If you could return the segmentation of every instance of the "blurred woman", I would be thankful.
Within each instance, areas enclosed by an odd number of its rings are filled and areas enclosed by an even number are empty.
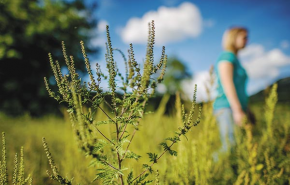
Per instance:
[[[238,56],[238,52],[246,46],[248,38],[248,32],[246,28],[240,27],[234,27],[227,30],[224,34],[222,44],[224,50],[219,57],[215,65],[215,70],[217,78],[217,90],[218,94],[215,100],[213,105],[214,109],[214,113],[217,119],[222,145],[222,151],[227,151],[229,147],[228,142],[231,146],[235,144],[234,131],[235,124],[241,128],[244,119],[248,110],[248,96],[246,92],[246,86],[248,77],[246,72],[240,63]]]

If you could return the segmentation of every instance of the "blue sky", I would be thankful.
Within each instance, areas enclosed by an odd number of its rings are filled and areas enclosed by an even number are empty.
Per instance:
[[[184,86],[189,96],[193,91],[194,84],[197,83],[199,88],[199,99],[203,98],[204,90],[202,86],[208,78],[208,70],[214,63],[222,50],[221,45],[221,39],[224,31],[231,26],[246,26],[249,30],[249,40],[248,45],[240,54],[240,60],[248,72],[249,76],[248,93],[252,94],[264,88],[271,83],[280,78],[290,76],[290,1],[286,0],[217,0],[198,0],[194,1],[174,0],[97,0],[98,8],[94,14],[99,19],[99,24],[96,31],[97,35],[96,39],[92,40],[92,44],[100,46],[101,52],[98,58],[95,58],[93,63],[97,62],[104,66],[104,48],[106,40],[105,31],[105,25],[109,24],[113,47],[118,48],[125,52],[128,50],[129,43],[133,43],[137,61],[142,62],[145,56],[147,33],[147,24],[151,19],[155,19],[156,33],[156,45],[155,50],[156,62],[160,56],[162,44],[166,47],[166,52],[168,56],[175,56],[185,63],[193,74],[193,80],[184,83]],[[121,70],[123,66],[121,60],[119,64]],[[88,5],[93,1],[87,0]],[[116,55],[117,62],[119,62],[118,56]]]

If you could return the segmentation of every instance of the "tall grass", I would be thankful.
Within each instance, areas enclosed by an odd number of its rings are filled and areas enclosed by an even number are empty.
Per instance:
[[[161,184],[229,184],[289,184],[290,180],[290,154],[289,147],[290,143],[289,138],[290,117],[289,116],[290,106],[282,104],[276,105],[275,96],[277,96],[274,86],[264,106],[256,105],[252,105],[252,109],[257,117],[257,121],[256,125],[246,125],[245,128],[236,130],[237,145],[234,151],[222,154],[218,152],[220,147],[219,134],[212,112],[212,107],[210,103],[203,103],[203,116],[200,125],[193,130],[189,131],[187,138],[183,137],[179,145],[174,148],[178,152],[178,157],[172,156],[168,154],[156,164],[155,169],[158,169],[158,179],[155,172],[148,177]],[[34,183],[32,184],[58,184],[49,180],[45,170],[50,168],[42,147],[41,138],[45,136],[49,143],[50,149],[53,154],[56,163],[61,174],[72,180],[73,184],[90,184],[96,173],[95,169],[89,167],[91,158],[84,157],[82,153],[77,149],[77,145],[72,135],[71,125],[66,117],[63,119],[52,116],[49,116],[38,119],[31,118],[27,115],[19,118],[10,118],[0,113],[0,131],[5,131],[6,135],[7,158],[8,166],[13,166],[13,162],[14,156],[21,146],[24,146],[25,165],[25,174],[32,174]],[[149,143],[160,143],[164,137],[172,136],[174,132],[179,126],[177,121],[181,118],[176,114],[164,115],[164,110],[166,103],[166,96],[165,96],[156,113],[145,115],[144,119],[140,123],[141,126],[131,147],[141,155],[145,156],[147,151],[151,151],[155,153],[162,151],[161,146],[155,145],[145,145],[144,142]],[[148,162],[140,157],[139,162],[131,161],[125,165],[135,169],[134,174],[140,173],[143,169],[137,164]],[[111,134],[111,127],[102,127],[102,131],[107,134]],[[98,120],[106,119],[104,115],[98,112],[96,116]],[[183,112],[177,100],[176,107],[178,113]],[[214,153],[218,153],[218,159],[214,160]],[[13,169],[10,167],[11,173]]]

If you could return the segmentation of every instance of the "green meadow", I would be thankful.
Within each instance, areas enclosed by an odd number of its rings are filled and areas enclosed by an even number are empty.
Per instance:
[[[153,167],[153,171],[148,178],[152,180],[152,184],[270,184],[290,184],[290,136],[289,132],[290,124],[290,105],[281,103],[275,104],[277,95],[273,89],[265,102],[251,105],[252,109],[256,116],[258,122],[254,125],[246,124],[244,128],[236,128],[237,146],[231,151],[224,153],[219,152],[220,143],[218,129],[212,113],[211,103],[203,103],[201,124],[191,128],[186,137],[181,137],[181,141],[172,148],[177,151],[177,156],[173,156],[166,153]],[[51,171],[49,163],[42,145],[42,138],[45,137],[55,163],[61,175],[66,178],[72,180],[72,184],[102,184],[101,180],[92,182],[97,173],[98,165],[91,165],[92,159],[84,154],[78,147],[66,109],[62,107],[63,117],[50,115],[39,118],[33,118],[28,115],[14,118],[0,114],[0,130],[6,134],[6,142],[8,177],[9,181],[12,181],[14,155],[20,152],[20,147],[24,146],[24,160],[25,176],[31,175],[33,179],[33,184],[60,184],[48,178],[46,171]],[[180,102],[178,98],[170,114],[165,114],[168,97],[164,97],[155,113],[146,114],[140,123],[140,127],[129,149],[142,157],[137,161],[133,160],[124,163],[128,169],[123,172],[126,176],[132,169],[135,175],[142,171],[142,164],[149,163],[147,152],[162,153],[162,148],[160,144],[164,138],[171,137],[181,124],[180,116],[178,115]],[[99,129],[106,135],[112,137],[113,126],[105,125]],[[107,119],[105,114],[99,110],[95,116],[98,121]]]

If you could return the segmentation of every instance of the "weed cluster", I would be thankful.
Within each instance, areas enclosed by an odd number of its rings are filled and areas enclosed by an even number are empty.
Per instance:
[[[111,40],[109,32],[109,28],[107,25],[106,63],[109,76],[105,76],[100,69],[100,65],[96,63],[96,72],[97,80],[94,78],[88,58],[86,54],[83,42],[81,42],[81,47],[90,81],[87,83],[82,83],[74,67],[74,61],[72,56],[68,57],[63,42],[63,53],[69,74],[63,75],[58,61],[54,61],[49,53],[50,62],[58,88],[58,93],[52,92],[45,77],[44,79],[49,95],[60,102],[66,102],[68,106],[68,111],[79,146],[87,155],[93,158],[92,164],[97,167],[98,172],[94,180],[100,180],[105,184],[124,184],[124,178],[126,170],[130,171],[127,176],[126,180],[127,184],[146,184],[153,181],[145,178],[153,171],[152,166],[167,152],[176,157],[177,152],[171,148],[176,143],[180,141],[180,137],[187,134],[191,127],[196,126],[200,121],[201,108],[197,120],[193,121],[195,106],[196,86],[194,96],[189,114],[186,114],[183,106],[181,111],[182,125],[175,133],[175,136],[167,138],[161,145],[163,149],[162,154],[148,153],[150,164],[143,164],[144,170],[139,174],[134,175],[132,169],[128,169],[122,165],[124,161],[130,159],[138,160],[141,156],[129,149],[130,146],[140,126],[140,121],[143,117],[145,112],[145,106],[149,98],[153,97],[157,83],[162,82],[166,67],[167,57],[165,54],[165,47],[163,47],[161,56],[158,64],[154,65],[154,56],[153,51],[155,40],[155,31],[154,20],[149,24],[148,41],[146,55],[143,70],[136,61],[134,55],[133,45],[131,43],[128,53],[128,60],[123,56],[126,69],[125,77],[120,73],[113,55],[114,51],[121,51],[112,48]],[[69,185],[70,181],[60,177],[52,161],[50,153],[46,150],[54,175],[49,175],[54,179]],[[102,132],[100,128],[101,125],[114,125],[113,135],[109,136]],[[110,90],[105,93],[100,86],[102,78],[107,79]],[[98,110],[103,112],[108,119],[104,121],[96,121],[96,114]],[[116,78],[122,81],[121,87],[117,87]],[[109,110],[108,112],[102,107],[102,103],[106,104]],[[133,132],[129,132],[129,127],[133,128]],[[117,91],[122,91],[119,97]],[[44,141],[45,148],[48,147]],[[109,100],[105,99],[109,96]],[[160,76],[156,77],[157,73]]]
[[[32,184],[32,178],[29,174],[27,178],[25,178],[24,169],[24,162],[23,147],[21,147],[20,156],[20,163],[19,161],[17,152],[15,155],[14,160],[14,166],[12,178],[12,183],[13,185],[17,185]],[[9,181],[8,174],[7,165],[6,146],[5,134],[6,133],[2,132],[2,160],[0,160],[0,185],[7,185]]]

